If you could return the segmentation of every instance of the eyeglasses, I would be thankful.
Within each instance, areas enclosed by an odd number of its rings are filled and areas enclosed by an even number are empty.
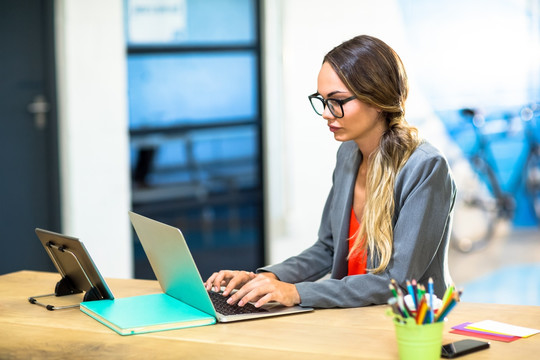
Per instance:
[[[307,97],[309,100],[314,110],[318,115],[322,116],[327,105],[332,115],[337,118],[341,118],[344,116],[343,105],[348,102],[356,98],[356,96],[352,96],[348,98],[342,100],[329,98],[325,100],[320,94],[315,93]]]

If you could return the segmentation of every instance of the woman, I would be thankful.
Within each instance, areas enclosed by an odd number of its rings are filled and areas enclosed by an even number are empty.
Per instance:
[[[438,150],[418,137],[416,129],[407,124],[404,111],[408,90],[407,76],[400,58],[388,45],[376,38],[364,35],[356,37],[336,47],[325,56],[318,78],[318,92],[308,97],[314,110],[325,119],[336,140],[343,142],[338,151],[333,177],[333,185],[325,205],[316,243],[302,253],[279,264],[258,269],[258,274],[242,271],[221,271],[212,275],[205,284],[208,290],[226,286],[223,295],[229,295],[234,288],[239,290],[229,298],[228,303],[242,305],[253,301],[259,307],[271,300],[290,306],[297,304],[315,307],[353,307],[385,303],[391,295],[388,285],[393,278],[404,289],[407,280],[414,279],[427,286],[428,278],[433,277],[435,292],[440,298],[451,281],[447,261],[448,244],[456,189],[447,161]],[[316,281],[329,273],[331,278]]]

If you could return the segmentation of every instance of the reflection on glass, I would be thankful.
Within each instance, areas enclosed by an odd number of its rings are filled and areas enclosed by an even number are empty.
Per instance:
[[[253,44],[256,38],[255,19],[255,4],[253,0],[126,0],[126,32],[129,46],[152,45],[166,46],[193,45]]]
[[[148,140],[143,144],[133,141],[131,150],[132,158],[132,167],[137,183],[146,187],[178,184],[195,183],[207,186],[211,183],[215,185],[219,183],[238,188],[252,188],[257,186],[257,128],[253,126],[247,126],[194,131],[178,136],[173,136],[157,141],[152,145]]]
[[[156,126],[200,123],[209,119],[238,119],[253,118],[257,112],[256,59],[254,54],[248,51],[213,54],[199,54],[133,55],[128,58],[128,76],[130,123],[132,129],[151,125]]]
[[[261,165],[259,90],[259,63],[258,0],[125,0],[126,18],[130,147],[132,180],[132,209],[138,213],[180,228],[185,236],[202,276],[207,277],[214,271],[224,268],[256,269],[263,263],[263,219]],[[134,236],[135,277],[154,278],[153,272],[140,244]]]

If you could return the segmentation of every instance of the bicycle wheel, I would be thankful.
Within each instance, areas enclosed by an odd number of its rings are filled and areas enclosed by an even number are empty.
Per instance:
[[[526,186],[528,194],[531,200],[538,224],[540,225],[540,147],[533,149],[532,156],[528,159],[525,171]]]

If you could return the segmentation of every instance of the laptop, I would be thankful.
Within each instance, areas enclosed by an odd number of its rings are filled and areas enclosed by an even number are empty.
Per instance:
[[[242,307],[235,305],[226,304],[226,297],[212,291],[207,291],[182,233],[179,229],[129,211],[129,217],[141,243],[162,290],[167,294],[200,310],[215,317],[218,322],[229,322],[312,311],[314,308],[298,306],[287,307],[275,302],[268,303],[258,309],[252,304],[247,304]]]

